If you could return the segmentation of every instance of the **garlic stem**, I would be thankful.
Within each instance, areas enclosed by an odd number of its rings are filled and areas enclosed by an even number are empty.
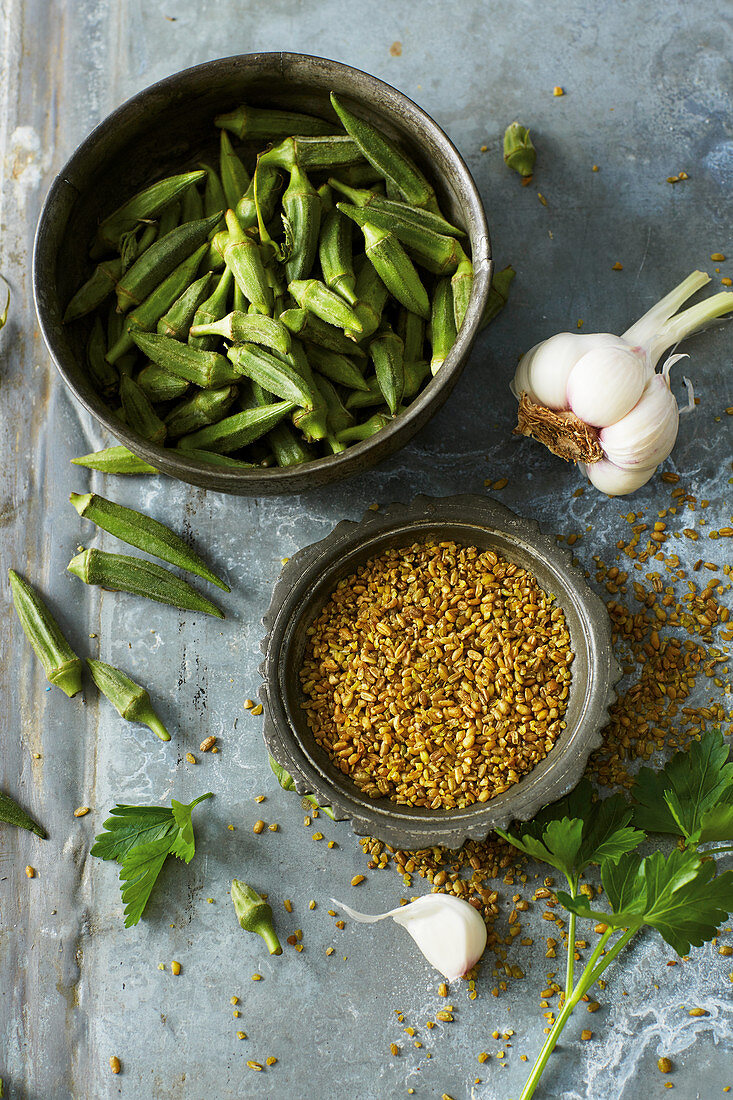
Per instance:
[[[651,362],[655,367],[665,351],[687,337],[698,331],[711,321],[733,310],[733,292],[721,292],[672,317],[651,338],[648,343]]]
[[[661,328],[687,300],[710,281],[710,277],[704,272],[698,270],[693,272],[668,294],[661,299],[623,334],[623,339],[634,345],[648,346]]]

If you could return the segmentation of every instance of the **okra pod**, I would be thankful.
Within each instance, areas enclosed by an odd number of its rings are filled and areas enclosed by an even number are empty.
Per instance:
[[[288,282],[302,278],[308,275],[312,269],[317,251],[321,214],[321,199],[305,173],[296,164],[291,171],[290,182],[282,197],[283,215],[286,243],[290,248],[285,265],[286,275]]]
[[[386,332],[379,335],[369,343],[369,349],[374,365],[379,386],[391,413],[395,415],[403,397],[405,381],[404,368],[404,347],[401,339],[394,332]]]
[[[82,662],[68,643],[58,623],[45,603],[34,589],[11,568],[9,578],[14,606],[24,632],[44,668],[48,681],[61,689],[69,697],[74,697],[82,688],[81,678]]]
[[[286,355],[291,349],[291,336],[289,331],[280,321],[255,313],[251,314],[236,310],[217,322],[191,326],[191,336],[218,335],[235,344],[246,343],[260,344]]]
[[[440,235],[455,237],[465,237],[465,231],[449,222],[442,215],[408,203],[388,198],[374,190],[348,186],[339,177],[329,180],[330,185],[353,205],[370,210],[378,210],[386,214],[390,213],[411,224],[417,229],[424,228]]]
[[[79,515],[122,541],[183,570],[197,575],[229,593],[229,587],[215,575],[198,554],[178,535],[162,523],[137,511],[118,504],[96,494],[81,494],[71,493],[70,500]]]
[[[157,239],[160,240],[165,237],[176,228],[180,225],[182,210],[181,202],[170,203],[161,214],[157,229]]]
[[[435,289],[432,306],[430,331],[431,331],[432,356],[430,364],[430,368],[433,375],[437,373],[455,342],[457,334],[454,311],[453,290],[450,279],[446,277],[438,281]]]
[[[316,371],[332,381],[349,389],[364,390],[368,388],[363,376],[362,371],[352,359],[344,355],[322,348],[317,345],[312,345],[309,352],[309,360]]]
[[[302,381],[309,395],[312,407],[308,408],[303,407],[295,410],[292,416],[293,423],[304,435],[307,441],[315,441],[325,438],[327,433],[327,413],[325,403],[318,388],[303,344],[298,340],[293,340],[291,351],[287,357],[289,363]]]
[[[121,717],[128,721],[145,725],[163,741],[170,741],[170,735],[153,708],[148,691],[136,683],[120,670],[109,664],[88,658],[87,663],[95,683],[100,691],[109,699]]]
[[[245,230],[253,227],[258,224],[257,206],[259,205],[261,220],[265,223],[269,222],[273,216],[282,179],[279,173],[275,169],[260,168],[259,174],[256,173],[257,200],[255,203],[255,176],[251,181],[245,193],[236,205],[235,212],[240,226]]]
[[[303,169],[332,169],[338,166],[359,163],[363,158],[356,142],[346,135],[331,135],[327,136],[289,136],[258,157],[258,167],[278,168],[289,171],[297,166]]]
[[[165,424],[157,414],[146,394],[131,377],[123,375],[120,381],[120,396],[125,422],[130,429],[149,442],[162,443],[166,437],[167,431]]]
[[[166,336],[134,330],[133,339],[137,345],[149,359],[178,377],[194,383],[203,389],[214,389],[237,381],[237,376],[226,356],[214,351],[206,351]]]
[[[154,406],[157,403],[175,400],[183,396],[187,392],[189,385],[188,381],[180,378],[154,363],[148,363],[137,375],[136,382]]]
[[[225,265],[231,270],[237,284],[258,313],[270,316],[273,306],[273,294],[266,275],[259,245],[242,230],[233,211],[229,209],[226,214],[227,227],[229,232],[229,240],[224,250]]]
[[[404,366],[405,383],[403,397],[403,403],[411,400],[417,393],[430,372],[430,366],[427,360],[420,359],[420,360],[405,361]]]
[[[423,319],[410,311],[402,309],[398,318],[397,332],[403,342],[405,363],[418,361],[423,358],[423,350],[425,330],[425,324]]]
[[[339,329],[323,321],[313,313],[302,309],[288,309],[281,313],[279,319],[291,332],[308,343],[314,343],[333,351],[348,355],[353,355],[364,358],[365,352]]]
[[[268,392],[273,394],[282,400],[292,402],[298,407],[311,411],[318,402],[317,394],[299,375],[293,366],[260,347],[246,343],[229,348],[228,356],[237,371],[241,374],[259,384]]]
[[[321,226],[325,217],[334,207],[335,201],[333,192],[327,183],[320,185],[317,189],[321,205]]]
[[[100,317],[96,317],[87,342],[87,362],[92,380],[99,393],[108,399],[116,392],[119,382],[118,370],[105,359],[106,343],[104,328]]]
[[[192,327],[216,323],[224,317],[227,312],[229,298],[234,281],[233,275],[229,269],[225,268],[221,275],[213,292],[197,309],[193,319]],[[189,330],[188,345],[201,350],[214,351],[219,343],[217,336],[193,336]]]
[[[371,437],[381,430],[390,423],[392,418],[384,413],[376,413],[366,421],[341,430],[337,435],[337,440],[342,443],[348,443],[361,441]]]
[[[456,331],[460,331],[468,306],[471,294],[473,282],[473,266],[469,257],[464,253],[463,257],[451,279],[451,283],[453,291],[454,315]]]
[[[233,458],[227,455],[217,453],[210,451],[194,449],[188,449],[184,452],[187,457],[194,458],[208,465],[225,468],[256,468],[254,463]]]
[[[381,316],[388,299],[389,293],[385,285],[370,262],[362,255],[361,262],[357,261],[356,269],[356,291],[357,301],[353,308],[362,325],[361,341],[368,339],[378,328],[381,322]]]
[[[292,135],[303,136],[329,135],[332,131],[334,124],[326,119],[293,112],[257,108],[243,105],[230,112],[221,114],[215,117],[214,122],[215,126],[228,130],[241,141],[272,141]]]
[[[104,473],[126,475],[153,474],[158,472],[155,468],[122,446],[115,446],[72,459],[72,464],[99,471]]]
[[[220,177],[215,168],[207,163],[202,163],[201,168],[206,172],[206,177],[203,200],[205,218],[218,214],[217,225],[228,205]]]
[[[282,948],[273,925],[273,915],[271,906],[253,888],[243,881],[232,880],[230,892],[236,915],[240,925],[243,929],[257,934],[264,940],[270,955],[282,955]]]
[[[396,187],[409,203],[438,212],[438,208],[434,190],[413,162],[375,128],[351,112],[331,93],[331,102],[347,132],[354,140],[364,157],[385,179]]]
[[[297,407],[293,402],[281,401],[269,405],[236,413],[215,424],[202,429],[179,440],[178,447],[186,451],[194,450],[199,451],[203,450],[226,454],[240,449],[265,435],[282,419]]]
[[[503,308],[507,301],[510,287],[516,273],[512,267],[509,265],[503,269],[494,272],[486,306],[482,315],[480,328],[483,329]]]
[[[183,222],[190,222],[202,219],[204,216],[204,206],[203,197],[197,186],[194,185],[187,190],[184,195],[182,201],[182,211],[181,216]]]
[[[351,410],[384,405],[385,401],[376,374],[365,380],[366,389],[361,391],[355,391],[348,395],[346,402],[346,406],[347,410]]]
[[[365,239],[366,255],[382,281],[397,301],[407,309],[425,318],[429,317],[429,302],[427,293],[413,264],[394,234],[366,221],[361,228]]]
[[[351,221],[340,213],[338,209],[331,209],[324,218],[321,228],[319,244],[319,258],[325,284],[333,291],[342,297],[352,306],[356,303],[355,278],[352,250],[352,228]]]
[[[224,228],[215,233],[211,239],[207,253],[204,262],[204,266],[212,272],[220,271],[225,266],[224,255],[224,249],[228,243],[229,237],[227,230]]]
[[[310,450],[301,442],[286,423],[281,422],[267,435],[266,440],[274,453],[278,467],[287,467],[304,463],[312,460],[314,456]]]
[[[359,226],[367,222],[389,231],[409,250],[420,265],[435,274],[450,273],[454,271],[465,254],[460,244],[455,238],[436,233],[424,227],[415,225],[409,218],[405,219],[401,214],[371,206],[365,209],[347,203],[339,202],[336,208]],[[394,202],[393,207],[401,205]]]
[[[106,589],[126,592],[179,608],[208,614],[223,619],[224,615],[220,609],[181,578],[162,567],[143,559],[126,555],[111,554],[91,547],[76,555],[69,564],[68,570],[89,585],[99,585]]]
[[[336,168],[333,173],[334,178],[348,186],[355,187],[368,187],[372,188],[384,186],[384,180],[381,174],[368,161],[348,166]]]
[[[345,449],[346,445],[337,440],[338,432],[353,424],[353,416],[344,406],[334,386],[325,376],[315,375],[315,381],[316,385],[324,400],[326,408],[326,419],[327,427],[326,442],[333,453],[339,453]]]
[[[212,273],[207,271],[202,277],[191,284],[158,321],[157,328],[157,333],[182,341],[187,340],[190,328],[197,310],[205,300],[208,292]]]
[[[100,306],[114,289],[124,270],[123,261],[119,256],[99,263],[90,277],[73,296],[66,309],[63,318],[63,323],[67,324],[88,314]]]
[[[250,176],[240,158],[234,150],[226,129],[222,128],[220,138],[220,176],[227,207],[234,209],[247,191],[250,183]]]
[[[17,802],[7,795],[0,793],[0,821],[7,823],[34,833],[42,839],[47,839],[47,834],[44,829],[19,806]]]
[[[236,384],[214,389],[198,391],[194,395],[172,409],[165,418],[169,439],[177,439],[223,419],[233,404],[237,396],[238,390]]]
[[[165,207],[181,198],[189,188],[196,185],[204,176],[203,171],[193,171],[159,181],[139,192],[123,204],[101,222],[97,229],[92,250],[92,258],[110,248],[116,248],[122,235],[134,227],[141,221],[155,218]]]
[[[328,324],[341,328],[350,333],[361,333],[363,325],[353,310],[339,295],[328,289],[326,285],[318,280],[312,278],[305,280],[294,280],[289,283],[288,290],[300,307],[312,313]]]
[[[183,224],[170,232],[150,246],[117,283],[117,298],[119,311],[124,312],[138,305],[184,260],[206,241],[220,218],[215,214],[195,222]]]

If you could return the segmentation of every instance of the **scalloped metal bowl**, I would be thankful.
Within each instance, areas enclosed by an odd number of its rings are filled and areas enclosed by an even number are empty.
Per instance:
[[[578,783],[593,748],[597,747],[620,670],[612,654],[610,622],[603,602],[590,590],[580,569],[572,564],[572,554],[542,532],[536,522],[526,520],[491,499],[468,495],[439,498],[417,497],[409,506],[392,504],[376,512],[368,511],[360,522],[341,521],[326,539],[300,550],[284,567],[264,621],[268,633],[261,646],[266,656],[260,670],[264,682],[260,692],[265,708],[264,738],[270,754],[292,774],[299,794],[313,793],[323,805],[331,805],[338,816],[350,819],[356,833],[374,835],[396,847],[417,849],[438,843],[456,849],[468,838],[483,839],[496,827],[506,827],[511,820],[529,820],[541,807],[565,795]],[[437,811],[401,806],[388,799],[371,800],[333,765],[312,735],[303,712],[299,680],[308,629],[339,582],[363,562],[389,548],[431,539],[446,539],[495,551],[531,570],[544,590],[554,595],[568,622],[575,659],[565,729],[549,755],[527,776],[489,802],[458,810]]]
[[[294,53],[260,53],[220,59],[182,71],[142,91],[110,115],[88,136],[54,180],[40,216],[34,251],[34,291],[38,316],[46,344],[60,374],[78,401],[118,440],[163,473],[205,488],[242,495],[269,495],[315,488],[366,470],[403,446],[440,408],[460,376],[478,331],[491,280],[490,244],[482,201],[466,164],[445,133],[422,109],[395,88],[364,72],[330,60]],[[91,321],[64,326],[61,320],[64,306],[89,273],[87,247],[98,221],[148,182],[218,155],[212,118],[246,100],[254,105],[278,107],[336,118],[328,99],[329,90],[335,90],[353,110],[376,125],[411,154],[434,183],[445,215],[466,229],[474,265],[474,280],[467,313],[455,344],[438,373],[400,416],[371,438],[353,445],[341,453],[289,468],[238,470],[209,466],[174,449],[164,449],[133,434],[112,413],[92,385],[85,368],[85,344]]]

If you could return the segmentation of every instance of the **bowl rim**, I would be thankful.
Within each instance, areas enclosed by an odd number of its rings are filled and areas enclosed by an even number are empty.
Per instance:
[[[416,496],[408,505],[395,503],[365,512],[360,521],[343,520],[323,539],[307,546],[289,559],[276,583],[270,606],[263,620],[267,632],[260,645],[265,657],[259,669],[262,680],[260,696],[264,705],[263,735],[269,754],[292,775],[297,793],[314,795],[322,805],[331,805],[338,818],[349,819],[357,835],[373,835],[398,847],[416,849],[438,844],[457,849],[466,839],[483,840],[493,828],[506,828],[512,820],[529,820],[544,806],[564,796],[579,783],[591,751],[601,743],[600,729],[605,722],[622,672],[612,650],[611,624],[603,601],[589,586],[581,568],[573,563],[572,550],[562,547],[533,520],[527,520],[491,498],[468,494],[439,497]],[[566,594],[571,597],[590,659],[581,713],[562,754],[553,760],[548,753],[545,774],[532,777],[537,769],[487,803],[475,803],[464,809],[436,811],[418,810],[383,799],[372,800],[354,785],[337,789],[326,770],[303,743],[291,720],[281,687],[295,625],[322,584],[318,577],[338,559],[353,555],[393,532],[405,533],[406,544],[414,531],[416,542],[431,522],[488,531],[507,538],[561,579]]]
[[[381,453],[372,461],[381,461],[400,447],[426,422],[448,396],[464,369],[477,334],[491,284],[493,265],[489,232],[480,193],[465,161],[444,130],[420,106],[394,86],[365,71],[328,58],[292,52],[272,51],[226,56],[183,69],[142,89],[102,119],[79,145],[53,179],[40,212],[34,240],[32,270],[34,302],[41,332],[51,357],[62,379],[83,407],[124,446],[163,473],[191,483],[221,491],[250,494],[301,491],[309,486],[310,475],[318,486],[365,470],[374,449]],[[325,87],[333,76],[349,79],[353,88],[345,93],[358,101],[374,102],[401,107],[401,117],[411,125],[418,124],[442,150],[466,193],[462,202],[467,222],[475,225],[475,243],[471,240],[474,280],[466,316],[454,344],[440,370],[397,418],[370,438],[357,442],[339,454],[327,455],[293,467],[242,470],[208,465],[183,453],[142,440],[114,417],[100,397],[82,390],[65,370],[65,352],[56,339],[61,310],[56,297],[57,318],[47,315],[42,286],[49,278],[55,288],[57,252],[50,240],[49,225],[63,192],[70,188],[80,193],[74,182],[79,164],[83,164],[101,138],[129,118],[151,97],[177,88],[195,76],[234,67],[254,70],[267,62],[278,66],[282,75],[297,73],[300,68],[311,75],[316,66]]]

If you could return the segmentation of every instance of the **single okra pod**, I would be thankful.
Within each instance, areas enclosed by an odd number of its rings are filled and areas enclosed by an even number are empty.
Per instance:
[[[115,287],[124,270],[123,261],[119,256],[99,263],[90,277],[74,294],[65,311],[62,323],[67,324],[90,313],[101,305],[111,293]]]
[[[337,440],[337,434],[343,429],[352,425],[354,421],[353,415],[343,404],[336,389],[326,377],[315,375],[315,382],[325,402],[327,414],[327,431],[326,442],[333,453],[340,453],[347,446]]]
[[[72,493],[69,499],[81,517],[87,519],[122,541],[183,570],[198,575],[227,592],[231,589],[213,573],[200,556],[178,535],[162,523],[135,510],[130,509],[95,494],[81,494]]]
[[[405,360],[404,367],[405,383],[403,397],[403,402],[407,402],[415,396],[430,373],[430,366],[427,360],[414,360],[409,362]]]
[[[425,331],[425,323],[423,319],[410,311],[402,309],[399,314],[397,331],[404,344],[404,359],[406,363],[418,361],[423,358],[423,350]]]
[[[293,402],[281,401],[266,406],[242,411],[234,414],[217,423],[186,436],[179,440],[178,447],[185,451],[196,450],[205,450],[225,454],[239,450],[265,435],[281,420],[297,407]]]
[[[120,243],[120,255],[123,265],[123,271],[127,270],[150,246],[159,236],[159,225],[155,223],[143,224],[142,232],[137,228],[124,235]],[[195,187],[188,190],[195,192]]]
[[[244,930],[258,934],[266,944],[270,955],[282,955],[282,948],[273,925],[273,915],[271,906],[249,885],[239,880],[232,880],[230,892],[236,915],[240,925]]]
[[[11,568],[9,574],[13,603],[24,632],[44,668],[48,681],[61,689],[67,696],[72,697],[80,691],[82,686],[81,679],[82,662],[70,646],[54,616],[36,591]]]
[[[191,327],[210,324],[217,322],[223,318],[227,312],[229,298],[234,281],[232,272],[226,267],[221,275],[213,292],[196,310]],[[189,346],[202,350],[213,351],[218,345],[219,341],[216,336],[193,336],[189,330],[188,342]]]
[[[403,218],[401,214],[371,206],[365,209],[347,203],[339,202],[336,208],[359,226],[367,222],[393,233],[420,265],[435,274],[449,273],[455,270],[465,254],[459,242],[453,237],[441,235],[423,227],[418,227],[409,219]]]
[[[486,306],[482,316],[480,328],[483,329],[503,308],[507,301],[510,287],[516,273],[512,267],[509,265],[503,269],[494,272]]]
[[[153,474],[158,472],[155,468],[122,446],[115,446],[72,459],[72,464],[96,470],[105,473],[126,475]]]
[[[148,691],[136,683],[114,666],[88,658],[87,663],[95,683],[100,691],[109,699],[121,717],[128,721],[145,725],[163,741],[170,741],[170,735],[153,708]]]
[[[225,266],[224,255],[224,250],[229,240],[228,231],[224,228],[214,234],[211,239],[207,253],[204,262],[204,267],[213,272],[218,272]]]
[[[266,275],[259,245],[242,230],[233,211],[228,209],[226,216],[229,240],[224,250],[225,265],[231,270],[237,284],[258,313],[270,316],[273,306],[273,294]]]
[[[396,237],[389,231],[366,222],[361,227],[365,239],[366,255],[384,284],[401,305],[426,319],[429,315],[429,302],[427,293],[414,266]]]
[[[346,406],[347,410],[353,410],[384,405],[385,401],[376,374],[366,379],[366,390],[360,391],[355,391],[348,395],[346,402]]]
[[[173,408],[165,418],[169,439],[177,439],[223,419],[237,398],[238,389],[235,384],[215,389],[198,391],[190,398]]]
[[[384,188],[384,177],[367,161],[358,164],[336,168],[333,173],[334,178],[346,185],[357,188],[367,187],[374,188]]]
[[[348,332],[358,334],[362,332],[362,324],[355,312],[342,298],[317,279],[312,279],[290,281],[288,290],[300,307],[311,312],[328,324],[341,328]]]
[[[205,300],[209,289],[212,273],[207,271],[202,277],[191,284],[160,319],[157,324],[157,333],[182,341],[187,340],[190,328],[197,310]]]
[[[297,166],[305,170],[332,169],[338,166],[359,163],[362,159],[362,155],[357,145],[350,137],[343,135],[332,135],[323,137],[317,136],[310,137],[290,136],[258,157],[258,167],[278,168],[289,171]]]
[[[391,413],[395,415],[403,397],[405,381],[404,368],[404,347],[402,341],[395,333],[389,331],[379,335],[370,342],[369,349],[374,365],[379,386]]]
[[[272,141],[292,135],[327,135],[333,132],[334,123],[321,118],[293,112],[256,108],[243,105],[230,112],[215,116],[214,125],[227,130],[243,141]]]
[[[466,237],[465,231],[452,224],[439,214],[405,202],[392,200],[374,190],[348,186],[337,177],[328,181],[333,189],[343,196],[353,205],[370,210],[378,210],[386,214],[390,213],[411,224],[417,229],[424,228],[440,235],[456,237]]]
[[[189,385],[188,381],[180,378],[154,363],[148,363],[137,375],[136,382],[154,406],[157,403],[175,400],[183,396],[187,392]]]
[[[322,348],[317,345],[312,345],[309,351],[309,360],[314,369],[333,382],[351,389],[364,391],[368,389],[361,369],[352,359],[344,355]]]
[[[237,374],[225,356],[217,352],[203,350],[166,336],[133,330],[133,340],[148,358],[171,373],[204,389],[218,388],[236,381]]]
[[[98,226],[92,251],[92,258],[111,248],[116,248],[122,235],[136,226],[138,222],[154,218],[169,205],[181,198],[189,188],[196,185],[205,176],[201,170],[175,176],[159,181],[139,192],[102,221]]]
[[[507,166],[517,171],[519,175],[529,180],[533,174],[536,157],[536,150],[531,140],[529,130],[519,122],[515,121],[508,126],[504,135],[503,150],[504,160]]]
[[[202,163],[201,167],[206,173],[206,179],[203,199],[204,217],[219,215],[215,224],[217,225],[228,206],[221,180],[215,168],[208,164]]]
[[[220,137],[220,175],[227,207],[234,209],[247,191],[250,183],[250,176],[241,160],[234,150],[230,139],[226,130],[222,127]]]
[[[433,375],[437,373],[455,342],[457,334],[454,312],[453,290],[450,279],[446,277],[438,281],[435,289],[432,306],[430,330],[431,334],[432,354],[430,368]]]
[[[120,395],[125,422],[130,429],[146,440],[153,443],[162,443],[166,437],[167,431],[165,424],[156,413],[149,399],[144,392],[131,377],[123,375],[120,382]]]
[[[355,278],[352,250],[352,222],[340,213],[338,209],[331,209],[322,222],[319,244],[319,258],[325,283],[330,289],[342,297],[352,306],[356,303]]]
[[[327,413],[326,406],[313,374],[304,345],[298,340],[293,340],[291,351],[287,357],[289,363],[302,381],[309,395],[313,407],[309,408],[301,407],[294,411],[292,417],[293,424],[302,432],[308,442],[316,441],[325,438],[327,434]]]
[[[259,384],[268,392],[303,409],[312,410],[318,402],[317,394],[299,375],[293,366],[262,348],[255,345],[246,343],[229,348],[228,358],[239,373]]]
[[[313,343],[342,354],[364,357],[366,353],[355,344],[353,340],[347,336],[339,329],[325,322],[314,314],[304,309],[287,309],[280,314],[279,319],[290,331],[308,343]]]
[[[106,357],[109,363],[116,363],[121,357],[134,348],[134,343],[131,333],[132,329],[149,331],[155,327],[159,319],[175,302],[194,279],[201,260],[207,249],[207,245],[202,245],[192,255],[185,260],[125,319],[123,332],[115,342],[111,344]]]
[[[357,301],[353,308],[362,325],[362,331],[359,338],[362,342],[369,338],[378,328],[381,322],[381,317],[389,296],[388,290],[372,265],[363,255],[356,265],[356,291]]]
[[[182,210],[181,202],[170,203],[161,214],[157,230],[157,239],[160,240],[165,237],[176,228],[180,225]]]
[[[376,413],[366,421],[344,429],[337,434],[337,441],[344,443],[350,443],[364,440],[374,435],[391,422],[391,417],[384,413]]]
[[[286,423],[281,422],[267,435],[266,440],[274,453],[278,467],[287,467],[311,461],[314,457],[312,453],[294,433]]]
[[[260,213],[263,223],[270,222],[274,214],[282,178],[276,170],[261,167],[257,176],[257,199],[255,203],[255,177],[250,183],[245,193],[236,205],[235,212],[239,223],[243,230],[252,228],[258,224],[257,206],[259,205]]]
[[[182,213],[181,215],[183,223],[195,221],[202,219],[205,215],[203,197],[197,186],[195,185],[186,190],[182,200]]]
[[[451,283],[453,291],[454,315],[456,330],[460,331],[468,306],[471,294],[473,282],[473,266],[469,256],[464,255],[451,279]]]
[[[290,182],[282,198],[283,214],[286,242],[290,247],[285,266],[287,281],[305,278],[312,269],[317,251],[321,214],[321,199],[305,173],[296,164],[291,171]]]
[[[106,341],[104,328],[100,317],[96,317],[87,342],[87,362],[91,378],[96,388],[102,396],[109,399],[116,392],[119,382],[118,370],[105,359],[106,349]]]
[[[0,792],[0,821],[7,823],[34,833],[42,839],[47,839],[47,834],[44,829],[19,806],[11,797]]]
[[[184,260],[206,241],[220,218],[216,214],[192,223],[186,223],[176,228],[150,246],[117,283],[117,299],[119,311],[124,312],[138,305]]]
[[[123,591],[175,607],[208,614],[223,619],[224,615],[220,609],[185,581],[168,570],[144,559],[126,555],[112,554],[93,548],[79,553],[69,563],[68,570],[89,585],[97,585],[115,591]]]
[[[287,354],[291,347],[291,336],[289,330],[280,321],[254,313],[250,314],[235,310],[217,322],[191,326],[191,336],[218,335],[233,343],[251,343],[264,345],[282,354]]]
[[[186,457],[196,459],[206,464],[218,467],[235,469],[256,468],[254,463],[233,458],[227,455],[217,453],[210,451],[194,449],[188,449],[183,452]]]
[[[351,112],[331,93],[331,102],[349,135],[353,138],[365,159],[388,181],[392,182],[399,190],[406,200],[414,205],[438,212],[435,191],[413,162],[375,128]]]
[[[321,206],[321,226],[323,225],[323,221],[326,216],[334,207],[335,203],[334,194],[327,182],[317,188]]]

